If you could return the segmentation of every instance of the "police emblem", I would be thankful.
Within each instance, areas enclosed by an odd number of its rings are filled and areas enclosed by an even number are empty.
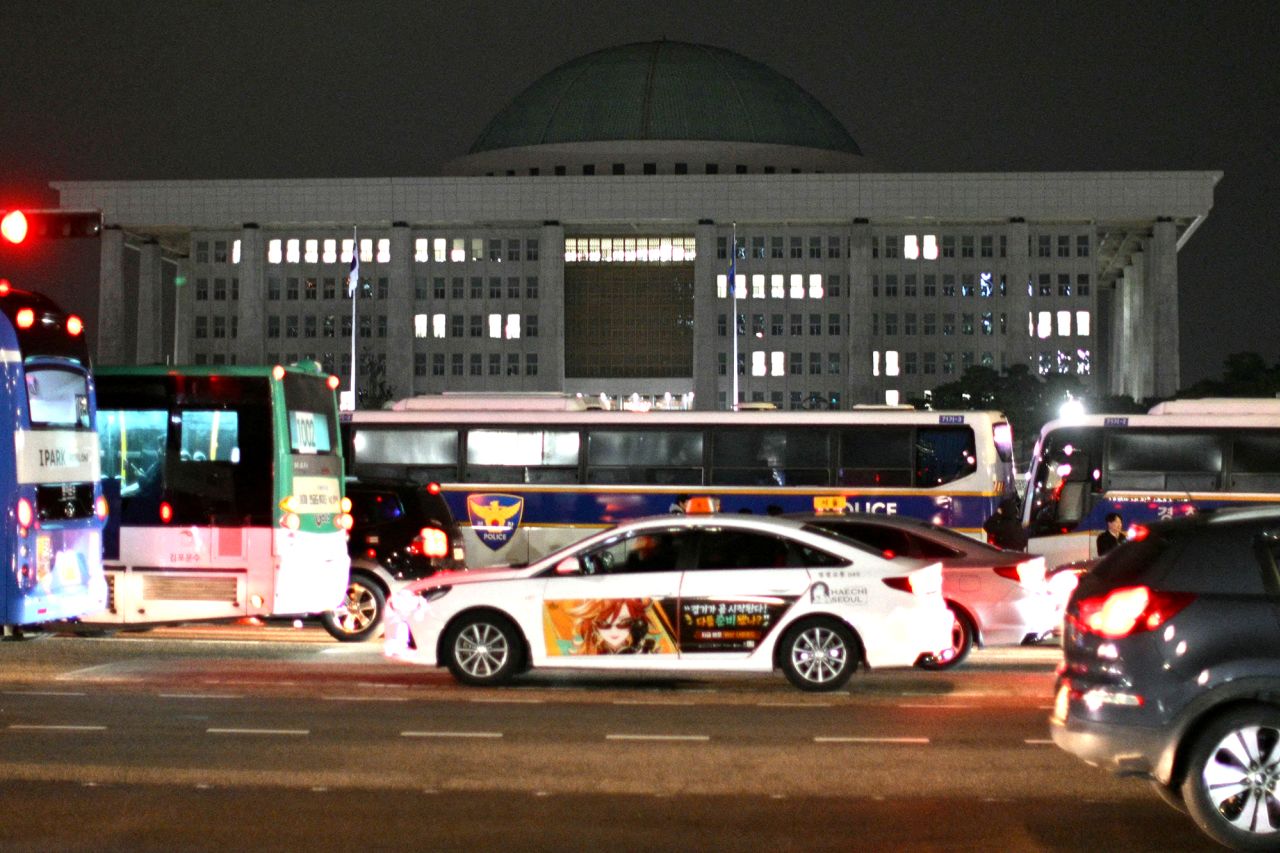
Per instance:
[[[469,495],[466,502],[472,528],[480,541],[492,550],[498,550],[509,542],[520,523],[523,506],[523,498],[513,495],[486,493]]]

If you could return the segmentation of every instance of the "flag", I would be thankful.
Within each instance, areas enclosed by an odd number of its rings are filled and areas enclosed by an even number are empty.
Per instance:
[[[358,239],[353,239],[353,245],[349,270],[347,278],[348,288],[348,297],[353,298],[359,282],[359,246]]]

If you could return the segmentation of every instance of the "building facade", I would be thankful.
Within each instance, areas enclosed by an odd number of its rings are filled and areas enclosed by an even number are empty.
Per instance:
[[[1178,389],[1177,252],[1209,213],[1218,172],[926,174],[877,171],[835,119],[791,81],[730,51],[659,41],[599,51],[546,74],[494,118],[471,149],[436,177],[364,179],[57,182],[63,208],[103,210],[98,356],[100,363],[252,363],[314,358],[347,380],[355,345],[358,388],[372,381],[393,398],[442,391],[544,391],[645,397],[662,404],[724,409],[736,398],[786,408],[896,402],[958,378],[969,365],[1072,374],[1097,393],[1164,396]],[[346,284],[353,250],[360,260],[354,302]]]

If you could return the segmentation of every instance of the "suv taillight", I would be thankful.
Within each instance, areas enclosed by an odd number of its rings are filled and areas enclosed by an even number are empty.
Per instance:
[[[1196,598],[1193,593],[1157,591],[1145,586],[1132,586],[1113,589],[1105,594],[1082,599],[1076,603],[1077,614],[1069,617],[1078,629],[1108,639],[1121,639],[1137,633],[1154,630],[1172,618]]]
[[[439,528],[423,527],[410,545],[409,550],[420,554],[428,558],[439,559],[447,557],[450,552],[450,544],[448,534]]]

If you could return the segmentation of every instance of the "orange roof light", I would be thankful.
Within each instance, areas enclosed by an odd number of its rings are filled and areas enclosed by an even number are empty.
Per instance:
[[[83,331],[83,321],[78,316],[73,314],[68,316],[66,322],[66,331],[72,336],[79,336]]]
[[[327,379],[327,383],[328,387],[332,390],[336,390],[339,386],[341,380],[335,375],[329,375]]]
[[[22,308],[17,313],[15,318],[18,328],[25,329],[32,327],[35,321],[35,314],[33,309],[29,308]]]
[[[285,374],[285,370],[283,366],[279,365],[275,365],[272,371],[273,378],[278,381],[283,379]]]

